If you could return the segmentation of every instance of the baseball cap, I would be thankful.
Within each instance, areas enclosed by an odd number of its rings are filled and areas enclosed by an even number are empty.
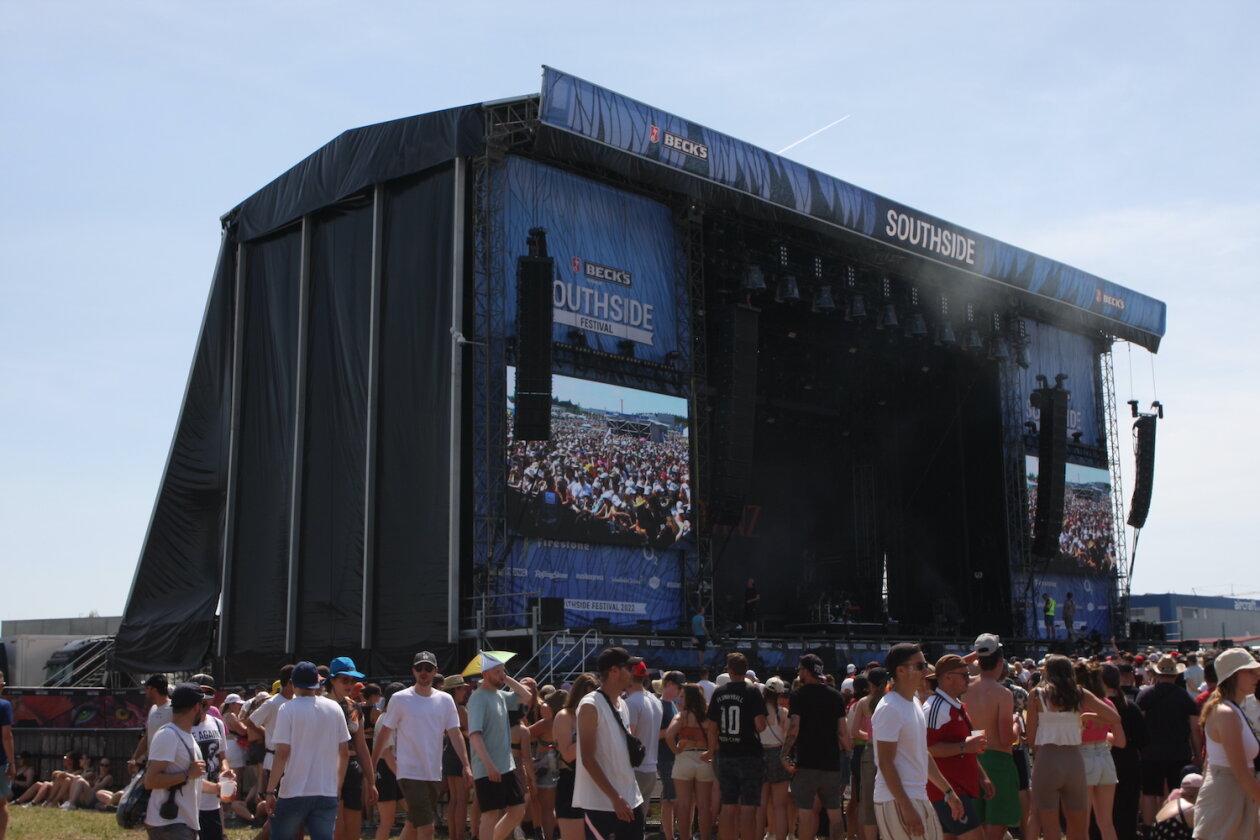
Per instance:
[[[1002,649],[1001,643],[999,638],[996,634],[986,633],[977,637],[972,648],[982,656],[990,656],[996,653],[1000,653]]]
[[[294,666],[291,679],[293,686],[300,689],[311,690],[319,688],[321,681],[316,665],[309,661],[301,661]]]
[[[772,676],[765,683],[766,687],[778,693],[782,693],[786,691],[787,687],[783,679],[777,676]]]
[[[758,682],[758,677],[754,670],[748,669],[745,674],[746,678],[751,680],[755,683]]]
[[[205,696],[200,685],[193,683],[180,683],[170,693],[171,710],[176,712],[186,710],[198,705]]]
[[[231,693],[224,698],[223,705],[225,706],[235,704],[242,704],[243,701],[239,694]]]
[[[627,666],[632,669],[643,661],[641,657],[633,657],[623,647],[610,647],[600,652],[597,661],[597,669],[601,674],[615,667]]]
[[[938,678],[948,673],[961,670],[965,672],[967,667],[965,660],[960,656],[956,654],[946,654],[938,659],[934,667],[934,673]]]
[[[849,663],[846,668],[846,674],[851,675],[855,674],[857,669],[855,663]]]
[[[645,662],[640,659],[638,662],[633,665],[632,672],[636,678],[641,678],[649,675],[649,669]]]
[[[1201,788],[1203,783],[1203,776],[1197,773],[1188,773],[1181,781],[1180,788]]]
[[[212,695],[216,692],[216,683],[212,676],[203,673],[194,675],[189,678],[188,682],[199,686],[205,694]]]
[[[433,665],[436,669],[437,663],[435,654],[430,651],[419,651],[413,659],[413,668],[425,663]]]
[[[815,654],[808,653],[801,656],[798,661],[798,669],[804,669],[808,670],[820,679],[824,677],[825,673],[825,666],[821,657]]]
[[[355,663],[350,657],[335,657],[329,664],[330,677],[349,676],[356,679],[362,679],[365,675],[357,670]]]

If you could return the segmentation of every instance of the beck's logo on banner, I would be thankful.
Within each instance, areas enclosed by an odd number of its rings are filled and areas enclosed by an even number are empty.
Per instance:
[[[697,159],[707,161],[709,157],[709,147],[704,144],[664,131],[655,125],[651,125],[649,131],[650,141],[654,143],[662,142],[665,147],[670,148]]]
[[[1106,306],[1121,310],[1125,310],[1125,303],[1124,299],[1105,294],[1101,289],[1096,289],[1096,302]]]
[[[636,298],[580,283],[556,279],[553,283],[553,321],[557,323],[650,346],[655,346],[654,306]],[[576,256],[570,258],[573,273],[584,280],[615,284],[629,290],[633,283],[633,276],[630,271],[588,261]]]

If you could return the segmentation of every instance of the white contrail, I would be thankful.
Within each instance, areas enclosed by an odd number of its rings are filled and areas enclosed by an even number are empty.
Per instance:
[[[779,150],[775,154],[781,154],[810,139],[844,121],[848,119],[851,115],[846,115],[814,131],[798,140]]]

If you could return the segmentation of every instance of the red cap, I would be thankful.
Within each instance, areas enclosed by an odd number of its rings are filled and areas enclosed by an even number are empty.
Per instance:
[[[634,665],[632,672],[634,676],[638,678],[649,676],[649,670],[645,662],[640,661]]]

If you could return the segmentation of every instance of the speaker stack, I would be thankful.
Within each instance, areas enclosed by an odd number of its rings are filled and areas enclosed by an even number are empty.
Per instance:
[[[1054,387],[1045,384],[1034,391],[1031,398],[1032,404],[1040,411],[1039,440],[1039,462],[1037,486],[1037,501],[1034,517],[1032,555],[1044,559],[1053,557],[1058,551],[1064,516],[1067,424],[1067,406],[1070,393],[1061,386],[1065,377],[1059,376]]]
[[[552,361],[551,357],[553,322],[552,288],[555,262],[547,255],[546,229],[532,228],[529,233],[529,254],[517,259],[517,310],[516,317],[517,349],[515,387],[515,418],[514,437],[518,440],[546,440],[550,438],[552,375]]]

